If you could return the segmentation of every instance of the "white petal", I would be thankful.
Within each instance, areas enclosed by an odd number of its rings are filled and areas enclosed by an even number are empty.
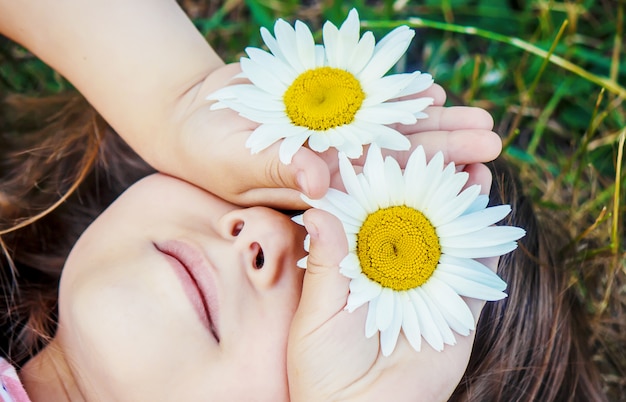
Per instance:
[[[379,147],[373,144],[369,148],[366,161],[363,168],[363,173],[372,189],[375,190],[371,195],[380,209],[389,207],[389,198],[384,170],[384,161]]]
[[[306,269],[308,264],[308,255],[302,258],[297,261],[296,266],[303,269]]]
[[[290,24],[280,18],[275,24],[274,29],[274,33],[281,52],[286,62],[292,66],[296,72],[300,72],[304,71],[304,68],[300,62],[298,55],[298,43],[296,39],[296,34],[294,29]]]
[[[414,72],[415,78],[411,83],[411,84],[404,88],[404,90],[397,95],[398,97],[411,95],[422,92],[430,87],[435,82],[430,74],[424,73]]]
[[[308,233],[305,237],[304,242],[304,250],[307,252],[311,251],[310,250],[310,239],[311,237]]]
[[[358,76],[367,65],[373,54],[375,46],[375,39],[372,32],[369,31],[364,33],[352,53],[352,57],[347,68],[349,72],[350,72],[356,76]]]
[[[365,82],[380,78],[395,65],[400,58],[404,55],[414,35],[414,31],[410,30],[406,26],[402,26],[395,29],[382,39],[378,43],[375,48],[373,56],[368,64],[359,75],[360,79]]]
[[[351,224],[346,222],[342,222],[343,228],[346,233],[346,235],[354,235],[358,234],[362,225],[361,224],[357,225]],[[355,204],[357,203],[353,203],[353,205]]]
[[[477,198],[468,208],[465,212],[464,214],[468,214],[481,210],[485,209],[488,205],[489,201],[489,197],[485,194],[480,194]]]
[[[386,105],[386,107],[400,109],[412,114],[415,120],[417,118],[418,114],[429,106],[433,105],[434,99],[429,97],[423,97],[421,98],[412,99],[404,100],[398,100],[386,102],[382,105]],[[428,115],[423,115],[426,117]]]
[[[326,196],[320,199],[311,199],[302,195],[302,199],[310,205],[315,208],[324,210],[334,215],[340,219],[344,217],[348,220],[352,220],[355,218],[350,215],[350,205],[354,205],[358,208],[357,202],[348,195],[334,188],[330,188],[327,192]],[[336,205],[343,203],[341,202],[350,204],[348,206],[344,205]],[[347,209],[348,213],[343,211]],[[361,222],[358,219],[356,222]]]
[[[435,277],[431,277],[426,284],[422,286],[425,292],[438,307],[451,329],[464,336],[469,335],[470,330],[475,329],[474,318],[471,311],[463,299],[451,288],[444,282]]]
[[[510,205],[500,205],[481,210],[468,214],[464,214],[453,221],[437,227],[437,231],[438,235],[443,237],[460,235],[472,232],[494,224],[498,222],[508,215],[511,210]]]
[[[354,197],[361,206],[366,212],[372,212],[376,209],[376,205],[372,201],[370,195],[366,194],[363,188],[360,184],[356,174],[352,165],[344,153],[338,153],[339,163],[339,168],[342,181],[347,192],[350,196]]]
[[[234,85],[226,86],[215,91],[209,94],[206,98],[208,100],[214,100],[233,99],[237,99],[238,95],[237,86],[246,86],[255,87],[250,84],[240,84],[238,85]]]
[[[355,43],[359,40],[360,28],[360,24],[358,12],[354,7],[349,12],[347,18],[342,24],[339,31],[344,37],[351,39],[350,43]]]
[[[290,120],[288,119],[283,111],[259,110],[246,103],[240,102],[227,101],[223,101],[228,107],[238,112],[241,116],[253,121],[264,124],[291,124]]]
[[[421,347],[421,331],[419,325],[419,321],[414,307],[407,292],[401,292],[402,301],[401,299],[403,311],[402,329],[409,343],[415,351],[420,351]]]
[[[456,275],[439,268],[433,274],[431,278],[436,278],[448,284],[455,292],[461,296],[474,298],[479,300],[494,301],[500,300],[506,297],[507,294],[491,286],[485,285],[484,283],[473,280],[474,278]]]
[[[455,345],[456,341],[453,333],[440,310],[438,306],[426,293],[422,287],[414,289],[421,297],[426,304],[435,324],[437,327],[442,337],[444,343],[451,345]]]
[[[308,144],[311,149],[317,152],[323,152],[327,150],[330,146],[330,140],[329,142],[330,136],[325,132],[321,132],[313,131],[311,137],[310,135]]]
[[[360,121],[369,123],[382,124],[390,124],[399,123],[407,125],[409,124],[413,124],[417,121],[412,112],[405,111],[399,108],[395,108],[392,104],[387,103],[374,106],[370,106],[366,108],[363,108],[357,112],[356,118]]]
[[[363,91],[367,94],[367,98],[363,102],[364,106],[369,106],[381,103],[398,97],[401,92],[404,88],[412,83],[416,77],[415,73],[404,73],[385,76],[379,79],[363,83]]]
[[[348,242],[349,250],[354,251],[356,250],[357,244],[357,240],[356,236],[347,236],[348,238]]]
[[[285,138],[281,144],[279,151],[279,156],[282,163],[286,164],[290,164],[293,156],[302,146],[307,139],[309,135],[309,130],[304,130],[296,134]]]
[[[387,126],[375,123],[371,123],[363,120],[359,120],[358,117],[359,112],[358,112],[354,122],[350,126],[362,140],[362,144],[371,143],[377,140],[377,138],[382,137],[381,142],[384,143],[387,141],[384,137],[391,137],[398,136],[402,137],[402,141],[406,141],[409,145],[397,150],[405,150],[410,148],[410,141],[396,130]],[[380,148],[393,149],[388,147],[379,145]],[[397,140],[391,139],[392,142]]]
[[[292,125],[282,125],[262,124],[253,131],[248,138],[245,144],[246,147],[251,149],[252,154],[255,154],[265,149],[286,135],[289,135]]]
[[[301,64],[305,70],[316,68],[316,59],[315,42],[312,34],[309,28],[302,22],[298,20],[295,24],[295,33],[297,44],[298,56]]]
[[[248,58],[242,58],[240,62],[242,68],[252,83],[264,91],[276,95],[281,95],[286,91],[287,87],[276,75],[269,71],[260,64]]]
[[[381,332],[380,341],[381,345],[381,349],[383,356],[389,356],[393,351],[397,343],[401,328],[402,322],[402,303],[398,294],[394,292],[394,303],[395,307],[393,311],[393,318],[391,323],[387,329]]]
[[[412,146],[408,138],[396,130],[384,125],[373,125],[373,129],[372,133],[375,137],[372,142],[382,148],[399,151],[407,150]]]
[[[394,292],[392,289],[383,287],[381,293],[377,299],[378,300],[376,312],[376,320],[377,326],[379,331],[383,331],[387,329],[391,324],[393,319],[393,315],[395,304]]]
[[[469,174],[466,172],[461,171],[461,172],[456,173],[449,179],[441,182],[441,185],[437,188],[427,207],[427,210],[432,210],[448,203],[457,196],[458,196],[469,178]]]
[[[365,331],[366,338],[370,338],[378,332],[378,326],[376,317],[377,313],[379,298],[376,298],[369,302],[368,308],[368,312],[366,320]]]
[[[359,204],[354,198],[347,194],[331,188],[327,193],[325,198],[334,208],[334,210],[340,213],[336,215],[343,223],[347,223],[356,227],[360,227],[368,214]]]
[[[441,200],[438,206],[433,204],[431,200],[426,208],[429,213],[429,218],[432,224],[436,227],[450,222],[462,215],[465,210],[471,205],[479,194],[481,189],[479,185],[472,185],[464,190],[457,196],[446,201]]]
[[[315,48],[315,64],[316,68],[318,68],[324,66],[326,62],[326,53],[324,48],[323,45],[316,45]]]
[[[444,346],[443,338],[428,307],[425,300],[414,290],[409,290],[408,293],[416,313],[423,338],[429,343],[432,348],[438,351],[442,350]]]
[[[360,185],[363,189],[365,194],[367,195],[374,207],[370,210],[368,211],[372,212],[376,211],[378,208],[376,201],[373,195],[372,195],[374,190],[371,187],[367,179],[363,173],[361,173],[357,175],[357,179]]]
[[[225,87],[210,94],[206,99],[213,100],[228,101],[232,104],[236,105],[243,105],[247,108],[253,110],[272,110],[281,112],[284,115],[285,106],[282,100],[282,95],[275,95],[267,92],[251,84],[239,84]],[[211,110],[218,109],[212,105]],[[239,109],[234,107],[235,110],[239,111]]]
[[[423,192],[425,187],[426,177],[424,173],[427,165],[424,151],[422,146],[420,145],[410,155],[406,165],[404,173],[405,187],[405,200],[412,205],[416,205],[415,200],[420,200],[423,196]]]
[[[505,243],[516,240],[524,236],[525,232],[523,229],[511,226],[490,226],[470,233],[456,236],[440,237],[440,244],[444,247],[465,248],[488,247]]]
[[[348,297],[347,309],[350,313],[362,305],[378,297],[382,291],[382,287],[377,283],[368,279],[365,275],[360,275],[351,280],[349,287],[350,287],[350,293]]]
[[[351,9],[346,19],[341,26],[339,30],[336,59],[334,67],[347,70],[349,68],[349,64],[352,58],[352,54],[359,40],[360,28],[359,18],[356,9]]]
[[[291,216],[291,220],[295,223],[299,225],[304,226],[303,218],[303,214],[298,214],[300,215],[296,215],[292,217]]]
[[[404,205],[404,180],[402,171],[398,163],[394,158],[389,156],[385,158],[385,176],[387,184],[387,188],[389,199],[391,205]]]
[[[281,96],[276,96],[265,91],[251,84],[243,84],[225,88],[234,88],[233,92],[234,98],[232,98],[235,102],[244,105],[251,110],[267,112],[278,112],[286,118],[284,111],[286,108]]]
[[[480,283],[498,290],[504,290],[506,287],[506,282],[501,279],[493,270],[480,262],[473,259],[460,258],[444,254],[442,254],[437,269],[447,273],[462,277],[468,278],[474,282]]]
[[[348,157],[354,159],[358,158],[362,155],[363,151],[362,142],[355,134],[354,130],[352,130],[352,125],[346,125],[340,126],[334,129],[338,136],[342,137],[342,143],[334,145],[337,150],[344,153]]]
[[[442,247],[442,252],[453,256],[467,258],[483,258],[499,256],[509,253],[517,248],[517,242],[513,241],[513,242],[504,243],[492,246],[484,247],[468,248]]]
[[[344,140],[340,133],[337,133],[336,127],[333,127],[323,131],[316,131],[317,134],[325,135],[327,143],[330,147],[335,147],[340,145],[343,144]]]
[[[262,39],[272,54],[286,63],[286,59],[281,50],[276,40],[272,35],[267,28],[261,27],[260,31]]]
[[[324,23],[322,31],[323,36],[324,48],[325,48],[328,65],[333,67],[337,66],[338,60],[340,57],[339,51],[340,52],[338,40],[339,35],[339,31],[337,27],[329,21]]]
[[[339,267],[340,267],[339,272],[343,275],[351,279],[354,279],[362,275],[362,272],[360,266],[360,262],[357,256],[353,253],[350,253],[340,262]]]
[[[250,59],[254,61],[256,66],[270,72],[286,86],[284,87],[288,87],[298,75],[291,66],[285,63],[280,59],[261,49],[253,47],[249,47],[245,49]]]
[[[424,211],[433,192],[439,186],[441,177],[443,173],[443,155],[441,152],[437,152],[429,162],[421,173],[420,184],[419,197],[411,198],[406,199],[408,205],[420,211]]]
[[[387,46],[393,42],[402,41],[402,38],[411,37],[415,35],[414,31],[407,26],[403,25],[396,28],[387,34],[379,41],[377,45],[379,49],[378,50]]]

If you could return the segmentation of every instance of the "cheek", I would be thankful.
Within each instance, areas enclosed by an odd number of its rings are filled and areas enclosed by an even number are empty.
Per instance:
[[[250,333],[246,340],[240,341],[247,346],[241,350],[236,359],[238,377],[245,380],[247,390],[240,390],[246,395],[242,394],[240,398],[228,399],[233,400],[278,401],[289,401],[287,370],[287,345],[288,327],[286,322],[274,322],[276,326],[265,328]],[[273,321],[266,321],[267,324]]]
[[[163,395],[171,396],[170,400],[177,400],[171,384],[183,384],[186,377],[204,367],[214,354],[207,333],[177,285],[175,277],[159,259],[148,259],[116,261],[89,266],[83,260],[81,267],[71,266],[77,274],[62,280],[59,310],[59,331],[57,337],[74,369],[88,382],[87,386],[102,395],[106,395],[105,400],[164,400]]]

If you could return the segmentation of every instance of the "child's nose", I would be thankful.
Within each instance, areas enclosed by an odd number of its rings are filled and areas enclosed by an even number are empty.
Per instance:
[[[252,284],[259,289],[266,289],[270,288],[279,282],[288,267],[295,267],[295,263],[302,253],[302,240],[304,236],[299,227],[292,222],[284,215],[269,208],[254,207],[246,209],[231,211],[223,217],[221,222],[223,235],[232,241],[232,246],[238,259],[237,265],[241,266]]]

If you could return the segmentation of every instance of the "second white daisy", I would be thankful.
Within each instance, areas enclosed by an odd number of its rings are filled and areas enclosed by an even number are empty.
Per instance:
[[[431,86],[433,81],[430,75],[417,72],[384,76],[406,51],[415,33],[405,26],[397,27],[376,44],[372,32],[365,32],[361,38],[358,12],[353,9],[339,29],[328,21],[323,28],[323,46],[315,44],[312,33],[304,23],[296,20],[295,29],[283,20],[278,20],[274,27],[274,38],[265,27],[261,29],[262,37],[271,53],[255,48],[246,48],[247,57],[241,59],[242,77],[248,78],[252,84],[232,85],[213,93],[208,99],[217,100],[212,109],[231,108],[246,118],[262,124],[249,136],[246,146],[255,154],[284,138],[280,148],[280,158],[283,163],[290,163],[294,154],[307,140],[309,148],[321,153],[333,146],[353,159],[362,155],[362,145],[374,143],[383,148],[398,150],[408,149],[410,144],[404,136],[388,125],[397,123],[412,124],[425,116],[423,110],[433,102],[433,98],[420,98],[400,101],[396,98],[421,92]]]
[[[461,335],[468,335],[474,328],[474,316],[461,296],[490,301],[504,299],[506,284],[495,273],[476,259],[503,255],[517,248],[516,241],[526,233],[523,229],[509,226],[492,226],[511,212],[508,204],[487,208],[488,197],[480,194],[480,186],[475,185],[462,190],[468,179],[468,173],[456,171],[453,162],[444,167],[442,153],[437,153],[428,164],[423,150],[420,146],[413,152],[403,173],[395,158],[387,157],[384,161],[379,147],[371,146],[362,173],[357,175],[348,159],[340,153],[340,171],[347,193],[332,189],[320,201],[303,197],[311,206],[328,211],[341,220],[348,239],[349,253],[340,264],[340,272],[351,279],[346,309],[350,312],[368,303],[365,334],[368,338],[379,332],[382,355],[392,354],[401,330],[414,349],[420,350],[422,336],[435,350],[442,350],[445,344],[455,344],[454,331]],[[298,265],[306,267],[306,256]]]

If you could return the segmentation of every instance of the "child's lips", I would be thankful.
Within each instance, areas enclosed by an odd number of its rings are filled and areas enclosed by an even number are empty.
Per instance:
[[[187,243],[175,240],[169,240],[155,244],[156,249],[163,254],[167,258],[181,282],[184,290],[205,327],[210,331],[219,343],[219,331],[216,325],[218,321],[218,304],[216,288],[211,264],[204,254],[197,248]]]

